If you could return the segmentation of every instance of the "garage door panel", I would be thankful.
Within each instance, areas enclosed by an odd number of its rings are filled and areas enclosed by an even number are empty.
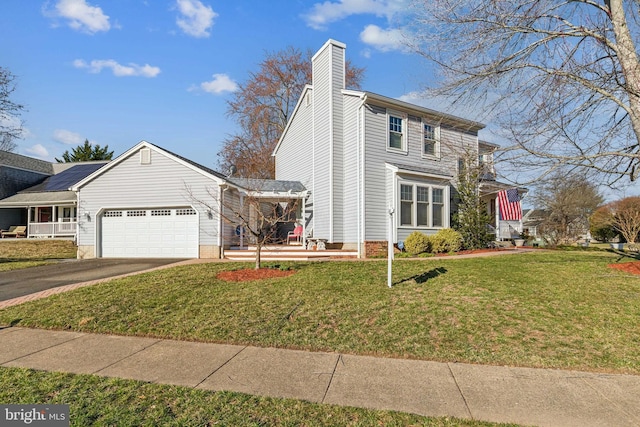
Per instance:
[[[196,211],[191,208],[163,208],[161,209],[145,210],[135,209],[127,210],[107,211],[102,215],[101,224],[102,257],[155,257],[198,258],[198,234],[199,226]]]

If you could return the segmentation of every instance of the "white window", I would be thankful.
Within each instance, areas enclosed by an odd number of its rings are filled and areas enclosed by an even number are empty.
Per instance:
[[[401,210],[400,219],[400,224],[409,226],[413,225],[413,185],[406,185],[402,184],[400,193],[401,197],[400,204],[400,212]]]
[[[422,228],[441,228],[447,226],[446,215],[448,211],[448,204],[445,197],[446,191],[445,187],[435,186],[417,183],[402,183],[400,186],[400,226]]]
[[[426,123],[423,123],[423,156],[430,157],[440,157],[440,128],[441,127]]]
[[[406,121],[407,123],[406,115],[394,112],[388,112],[388,135],[387,148],[393,150],[406,151],[406,140],[407,136],[406,131]]]

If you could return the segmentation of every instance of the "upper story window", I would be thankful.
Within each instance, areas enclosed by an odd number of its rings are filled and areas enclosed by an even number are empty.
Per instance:
[[[423,155],[431,157],[440,157],[440,127],[425,123],[423,125]]]
[[[406,151],[406,119],[401,113],[388,112],[388,140],[387,145],[389,149]]]

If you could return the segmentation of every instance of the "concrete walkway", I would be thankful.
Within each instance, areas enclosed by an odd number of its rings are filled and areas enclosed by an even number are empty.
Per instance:
[[[449,416],[469,419],[543,426],[640,426],[640,376],[604,374],[543,369],[518,368],[380,358],[232,345],[214,344],[8,327],[0,330],[0,366],[90,374],[185,386],[215,391],[226,390],[273,397],[301,399],[313,402],[378,409],[395,410],[430,416]]]

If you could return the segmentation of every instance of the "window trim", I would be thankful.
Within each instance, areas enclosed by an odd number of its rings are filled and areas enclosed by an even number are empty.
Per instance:
[[[428,121],[423,118],[421,124],[421,152],[423,158],[436,159],[440,159],[441,155],[440,149],[441,143],[441,129],[440,125],[436,125]],[[425,130],[425,126],[432,126],[434,134],[434,139],[431,141],[434,141],[434,154],[426,153],[425,150],[425,143],[426,139]]]
[[[417,181],[407,180],[402,179],[398,181],[397,194],[397,201],[398,211],[396,226],[402,229],[412,229],[425,230],[434,229],[438,230],[450,227],[449,222],[450,205],[449,196],[449,186]],[[418,201],[418,187],[427,188],[428,192],[428,223],[427,225],[418,225],[418,204],[426,204]],[[412,186],[411,217],[411,224],[402,224],[402,186]],[[442,226],[433,226],[433,219],[434,218],[433,211],[434,207],[433,190],[435,189],[442,190],[442,198],[443,196],[442,207],[443,214],[442,216],[443,222]]]
[[[386,150],[390,152],[401,153],[406,154],[408,151],[408,114],[404,113],[394,110],[386,109]],[[401,127],[402,125],[401,140],[401,148],[390,147],[391,140],[390,135],[391,135],[390,122],[391,117],[393,117],[402,120]]]

